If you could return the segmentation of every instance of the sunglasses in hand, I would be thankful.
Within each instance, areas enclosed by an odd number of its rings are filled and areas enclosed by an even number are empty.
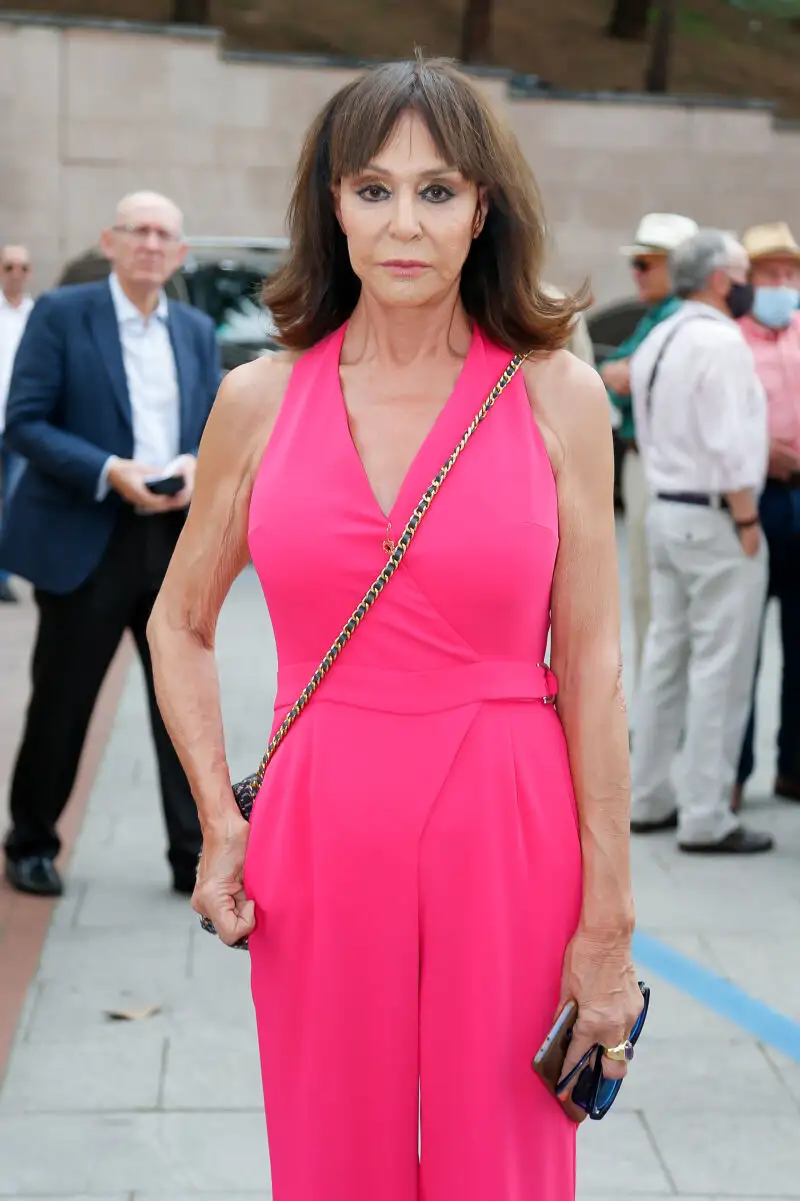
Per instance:
[[[596,1044],[589,1048],[566,1076],[562,1076],[563,1067],[577,1016],[577,1007],[573,1003],[564,1008],[533,1062],[532,1068],[557,1098],[570,1091],[571,1102],[593,1120],[601,1120],[609,1111],[618,1095],[623,1083],[622,1079],[605,1077],[602,1066],[604,1048]],[[638,982],[643,998],[643,1007],[627,1040],[632,1049],[638,1041],[645,1023],[649,1007],[650,991],[648,985]]]

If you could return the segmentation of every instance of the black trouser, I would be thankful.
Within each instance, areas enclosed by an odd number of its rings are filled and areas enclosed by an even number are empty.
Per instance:
[[[191,867],[201,846],[200,827],[190,789],[157,707],[145,627],[184,521],[181,514],[138,516],[127,510],[121,517],[99,566],[77,590],[63,596],[37,590],[39,622],[32,662],[32,690],[23,737],[12,779],[10,801],[12,828],[5,846],[11,860],[30,855],[56,856],[61,845],[55,827],[72,791],[91,716],[102,684],[126,629],[132,633],[145,674],[169,846],[169,861],[179,870]]]
[[[778,481],[769,480],[761,499],[760,510],[762,524],[769,550],[769,597],[777,599],[780,606],[780,626],[783,660],[777,774],[784,779],[800,785],[800,488],[790,487]],[[755,694],[754,690],[753,705],[740,759],[738,782],[743,785],[752,773],[754,766]]]

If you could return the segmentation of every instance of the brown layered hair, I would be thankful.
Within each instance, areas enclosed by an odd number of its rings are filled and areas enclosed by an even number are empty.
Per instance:
[[[387,143],[402,113],[415,112],[422,118],[443,160],[486,192],[488,210],[484,227],[472,244],[462,271],[460,295],[468,316],[496,343],[518,353],[553,351],[568,342],[576,315],[589,304],[586,287],[576,296],[554,297],[541,281],[541,270],[547,242],[543,209],[534,177],[512,132],[499,121],[475,84],[446,60],[417,60],[386,64],[370,70],[338,91],[322,110],[307,133],[297,171],[288,214],[290,250],[286,263],[267,281],[264,294],[285,348],[308,350],[351,316],[362,286],[351,266],[346,238],[336,217],[333,189],[344,178],[361,172]]]

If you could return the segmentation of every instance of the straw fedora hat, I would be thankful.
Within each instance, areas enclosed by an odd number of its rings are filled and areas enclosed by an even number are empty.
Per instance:
[[[788,225],[784,222],[773,222],[750,227],[744,233],[741,240],[751,262],[762,258],[787,258],[800,260],[800,246],[796,241]]]

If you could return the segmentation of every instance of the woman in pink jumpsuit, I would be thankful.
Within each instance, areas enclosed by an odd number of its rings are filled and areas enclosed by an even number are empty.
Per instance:
[[[213,919],[226,943],[249,934],[275,1201],[572,1201],[575,1188],[575,1122],[531,1071],[530,1062],[565,998],[580,1002],[573,1058],[594,1041],[611,1047],[625,1038],[641,1006],[632,967],[625,718],[620,695],[610,434],[603,387],[591,371],[560,350],[581,302],[547,299],[537,286],[542,227],[519,150],[469,82],[445,64],[415,62],[378,69],[335,96],[309,134],[292,207],[293,257],[268,296],[289,353],[242,368],[225,381],[201,450],[195,501],[149,629],[160,704],[195,791],[204,831],[204,854],[193,906]],[[275,730],[387,558],[387,550],[516,351],[534,353],[480,425],[428,512],[403,562],[271,762],[248,828],[231,802],[213,663],[213,631],[224,594],[250,556],[258,573],[274,627],[279,661]],[[550,626],[559,685],[544,660]]]

